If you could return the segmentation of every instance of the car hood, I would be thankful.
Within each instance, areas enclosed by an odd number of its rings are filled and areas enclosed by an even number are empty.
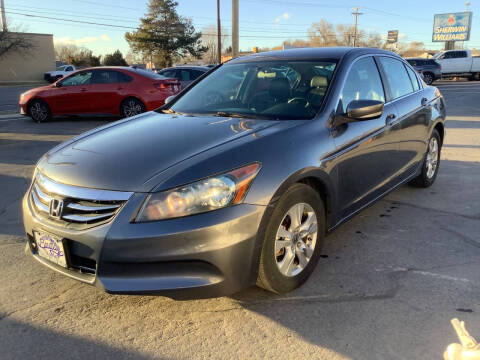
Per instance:
[[[55,86],[50,85],[46,85],[44,86],[38,87],[25,91],[24,94],[27,94],[32,95],[37,94],[43,91],[52,89]]]
[[[167,169],[189,158],[213,148],[274,125],[278,121],[198,116],[200,117],[160,114],[154,111],[131,119],[120,121],[88,132],[59,145],[46,154],[37,164],[38,170],[51,179],[62,183],[83,187],[124,191],[148,191],[152,188],[145,188],[147,181]]]

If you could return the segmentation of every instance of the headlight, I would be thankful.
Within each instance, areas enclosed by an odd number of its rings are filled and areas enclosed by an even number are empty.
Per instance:
[[[258,173],[260,169],[260,163],[254,163],[226,173],[211,177],[186,185],[170,190],[149,195],[136,218],[135,222],[142,222],[181,217],[213,210],[239,203],[243,200],[252,181]]]
[[[20,94],[20,101],[27,95],[32,91],[30,90],[29,90],[25,92]]]

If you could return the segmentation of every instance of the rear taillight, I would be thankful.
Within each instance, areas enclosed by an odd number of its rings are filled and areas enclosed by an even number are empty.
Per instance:
[[[172,92],[177,93],[181,88],[180,83],[176,80],[165,80],[165,81],[153,83],[153,85],[156,89],[161,90],[168,90]]]
[[[164,82],[160,82],[158,83],[153,83],[153,85],[156,89],[163,90],[167,89],[167,87],[165,83]]]

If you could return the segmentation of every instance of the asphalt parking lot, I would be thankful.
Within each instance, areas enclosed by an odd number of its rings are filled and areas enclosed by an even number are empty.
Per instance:
[[[480,105],[480,82],[445,82],[438,84],[447,101],[447,131],[438,178],[431,188],[424,190],[404,186],[361,213],[328,237],[321,260],[309,281],[301,289],[286,295],[273,295],[254,287],[230,297],[191,301],[175,301],[167,298],[147,296],[111,296],[46,269],[24,254],[24,240],[20,204],[38,158],[56,144],[82,132],[105,123],[97,119],[61,118],[42,125],[14,115],[3,115],[0,119],[0,253],[0,359],[81,359],[85,358],[120,359],[193,359],[268,358],[287,359],[300,358],[321,359],[440,359],[447,345],[458,340],[449,320],[455,317],[465,320],[469,332],[480,341]]]

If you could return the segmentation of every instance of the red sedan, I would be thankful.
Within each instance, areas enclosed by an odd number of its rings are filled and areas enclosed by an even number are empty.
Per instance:
[[[22,115],[30,116],[34,121],[41,122],[48,120],[53,116],[60,115],[87,114],[107,114],[128,117],[158,108],[164,104],[166,98],[179,92],[181,87],[177,79],[169,79],[150,71],[125,67],[99,67],[84,69],[73,73],[67,77],[61,79],[51,85],[33,89],[21,94],[19,103]]]

